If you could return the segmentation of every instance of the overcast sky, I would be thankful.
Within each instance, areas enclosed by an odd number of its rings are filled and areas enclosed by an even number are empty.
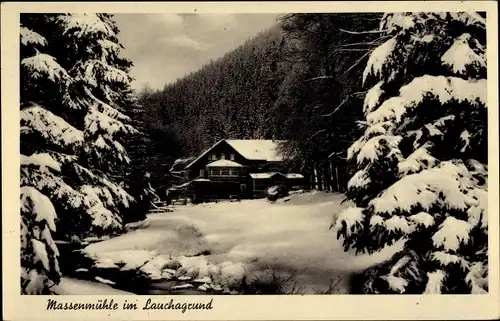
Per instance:
[[[136,79],[131,86],[137,89],[143,88],[146,84],[155,89],[162,88],[167,83],[172,82],[199,68],[204,64],[223,55],[230,50],[242,44],[245,40],[270,27],[276,23],[276,14],[126,14],[115,14],[115,20],[120,30],[119,38],[125,49],[124,55],[133,61],[134,66],[130,74]]]

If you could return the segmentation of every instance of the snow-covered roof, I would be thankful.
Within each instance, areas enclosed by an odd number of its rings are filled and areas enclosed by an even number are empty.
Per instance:
[[[225,159],[221,159],[208,164],[207,163],[207,167],[243,167],[242,165],[236,162],[229,160]]]
[[[200,182],[208,182],[211,180],[204,178],[198,178],[193,181]]]
[[[226,140],[226,142],[232,146],[237,152],[247,159],[252,160],[279,161],[283,160],[282,159],[277,150],[278,145],[279,141],[271,140]]]
[[[270,172],[266,173],[252,173],[248,175],[250,175],[252,179],[267,179],[277,174],[282,175],[281,173],[275,172]]]
[[[261,160],[269,162],[276,161],[282,161],[282,156],[277,152],[278,143],[283,141],[271,140],[220,140],[211,147],[203,152],[201,155],[188,164],[185,168],[187,169],[221,143],[224,142],[228,143],[236,152],[247,159],[252,160]]]
[[[288,173],[284,175],[286,176],[286,177],[290,179],[301,179],[305,177],[301,174],[297,173]]]
[[[279,175],[284,176],[289,179],[300,179],[305,177],[301,174],[297,173],[292,173],[284,174],[277,172],[268,172],[266,173],[252,173],[248,175],[250,175],[252,179],[267,179],[272,177],[276,175]]]
[[[180,158],[175,160],[171,167],[170,172],[178,171],[182,171],[186,165],[195,159],[195,157],[190,157],[186,158]]]

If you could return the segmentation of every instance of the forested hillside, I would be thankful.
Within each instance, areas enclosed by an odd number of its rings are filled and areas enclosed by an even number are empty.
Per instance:
[[[153,150],[160,160],[147,165],[159,177],[164,177],[169,166],[175,158],[195,155],[215,142],[223,138],[242,139],[284,139],[288,141],[283,147],[283,153],[290,162],[302,171],[308,173],[319,173],[318,187],[342,189],[345,183],[332,183],[332,174],[329,157],[332,153],[335,166],[343,166],[344,152],[356,136],[356,121],[362,118],[361,72],[371,49],[383,39],[377,34],[363,32],[377,27],[380,17],[376,14],[291,14],[280,17],[276,26],[259,34],[219,59],[208,64],[199,70],[157,91],[146,89],[140,95],[140,103],[144,109],[143,117],[153,138]],[[157,179],[156,184],[167,184]]]
[[[185,156],[197,153],[221,138],[235,137],[242,138],[272,138],[272,129],[264,125],[277,95],[277,89],[289,67],[283,65],[282,43],[283,39],[282,32],[276,27],[247,41],[241,46],[228,53],[218,60],[210,63],[195,72],[157,92],[146,91],[141,94],[141,102],[148,112],[161,116],[156,125],[170,132],[173,146],[179,149],[177,156]]]

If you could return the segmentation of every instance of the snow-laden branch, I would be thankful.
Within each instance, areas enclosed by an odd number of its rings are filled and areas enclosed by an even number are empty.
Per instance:
[[[411,174],[406,176],[392,185],[379,197],[372,200],[370,204],[374,206],[375,213],[387,213],[391,215],[400,211],[409,211],[413,208],[418,207],[428,211],[435,206],[439,206],[443,208],[462,210],[467,209],[472,206],[479,206],[480,202],[467,190],[473,190],[475,187],[474,179],[471,172],[467,169],[463,163],[458,161],[446,161],[440,163],[437,167],[425,170],[417,174]]]
[[[62,23],[64,28],[63,34],[69,34],[77,38],[90,38],[97,34],[104,35],[110,37],[115,37],[116,35],[111,26],[100,18],[97,14],[89,13],[74,13],[72,14],[66,15],[59,18],[58,21]]]
[[[484,49],[476,39],[472,39],[471,34],[466,33],[456,38],[452,46],[445,52],[441,58],[441,61],[455,73],[462,76],[467,74],[469,68],[473,68],[478,71],[482,69],[486,69],[486,58],[484,55]],[[474,42],[474,46],[476,50],[471,49],[469,42]]]
[[[370,56],[364,71],[363,74],[363,84],[366,80],[369,75],[377,77],[382,74],[382,70],[391,58],[395,47],[397,42],[395,36],[385,42],[374,50],[372,52]]]
[[[47,77],[54,83],[60,82],[64,83],[69,77],[69,76],[66,70],[58,64],[55,58],[47,54],[42,54],[37,51],[36,55],[26,58],[21,61],[21,66],[26,69],[29,73],[29,75],[32,79],[37,80],[42,77]]]
[[[20,30],[20,34],[21,44],[25,46],[29,44],[44,46],[48,45],[47,44],[47,40],[42,36],[36,32],[33,31],[25,27],[21,26]]]
[[[58,172],[61,170],[61,164],[57,161],[48,153],[36,153],[34,154],[29,156],[23,155],[21,153],[21,166],[26,165],[33,165],[46,167]]]
[[[56,229],[55,221],[57,217],[56,212],[52,203],[50,199],[39,191],[33,187],[23,186],[21,189],[21,213],[29,213],[35,216],[35,221],[40,222],[45,221],[50,229],[50,230],[55,231]]]
[[[415,79],[407,85],[400,88],[400,96],[391,98],[385,101],[379,108],[368,114],[366,118],[369,124],[373,124],[387,120],[394,120],[395,125],[400,123],[404,115],[410,110],[419,107],[424,99],[431,98],[437,100],[442,104],[448,103],[452,101],[461,102],[466,102],[474,106],[481,106],[486,107],[487,95],[487,91],[486,80],[470,81],[455,77],[433,76],[425,75]]]
[[[122,133],[127,135],[136,133],[138,131],[131,126],[123,123],[119,120],[112,117],[109,109],[103,109],[106,113],[99,111],[99,107],[103,107],[106,105],[94,105],[89,108],[89,113],[84,117],[85,125],[85,130],[92,134],[100,133],[110,140],[117,133]]]
[[[23,109],[21,112],[21,124],[23,129],[23,133],[36,133],[53,144],[66,147],[73,147],[73,149],[77,148],[82,145],[84,140],[82,132],[71,125],[62,118],[54,114],[40,106],[36,105],[31,107]]]

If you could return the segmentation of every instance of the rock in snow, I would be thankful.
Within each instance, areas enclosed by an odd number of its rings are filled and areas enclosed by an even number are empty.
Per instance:
[[[96,281],[106,284],[114,285],[115,283],[115,282],[102,278],[98,276],[96,276],[95,279]]]
[[[201,278],[205,276],[210,276],[209,270],[211,265],[204,256],[190,257],[183,256],[178,258],[178,262],[182,265],[183,270],[186,272],[181,274],[186,275],[193,277]]]
[[[79,268],[74,271],[76,272],[88,272],[88,269],[84,268]]]
[[[193,288],[193,285],[191,284],[185,284],[181,285],[178,285],[171,288],[170,290],[179,290]]]
[[[237,288],[241,287],[244,275],[245,275],[246,271],[243,263],[225,262],[221,264],[221,284],[227,285],[230,288]]]
[[[260,271],[261,270],[254,271],[247,273],[246,278],[246,286],[250,286],[254,283],[262,284],[263,285],[267,285],[271,284],[275,281],[275,277],[274,272],[271,268],[266,270]]]
[[[181,264],[176,260],[170,260],[165,264],[163,268],[174,270],[174,271],[180,268],[181,266]]]
[[[169,258],[168,258],[164,256],[160,255],[153,258],[140,268],[140,272],[141,271],[148,275],[152,279],[161,279],[162,277],[162,271],[163,265],[164,267],[168,261],[169,263]]]
[[[163,270],[161,273],[161,278],[165,280],[169,280],[173,278],[173,274],[167,271],[168,270]]]
[[[192,283],[210,284],[212,281],[210,277],[206,276],[205,277],[199,278],[192,281]]]
[[[173,275],[176,273],[176,270],[167,268],[165,269],[164,270],[163,268],[162,273],[167,273]]]
[[[223,290],[221,286],[219,285],[215,285],[213,284],[210,286],[214,292],[221,292]]]
[[[209,290],[210,288],[207,284],[203,284],[199,286],[198,286],[197,290],[205,292]]]
[[[119,268],[111,259],[107,258],[101,258],[103,259],[98,259],[94,266],[98,269],[115,269],[113,268],[119,269]]]

